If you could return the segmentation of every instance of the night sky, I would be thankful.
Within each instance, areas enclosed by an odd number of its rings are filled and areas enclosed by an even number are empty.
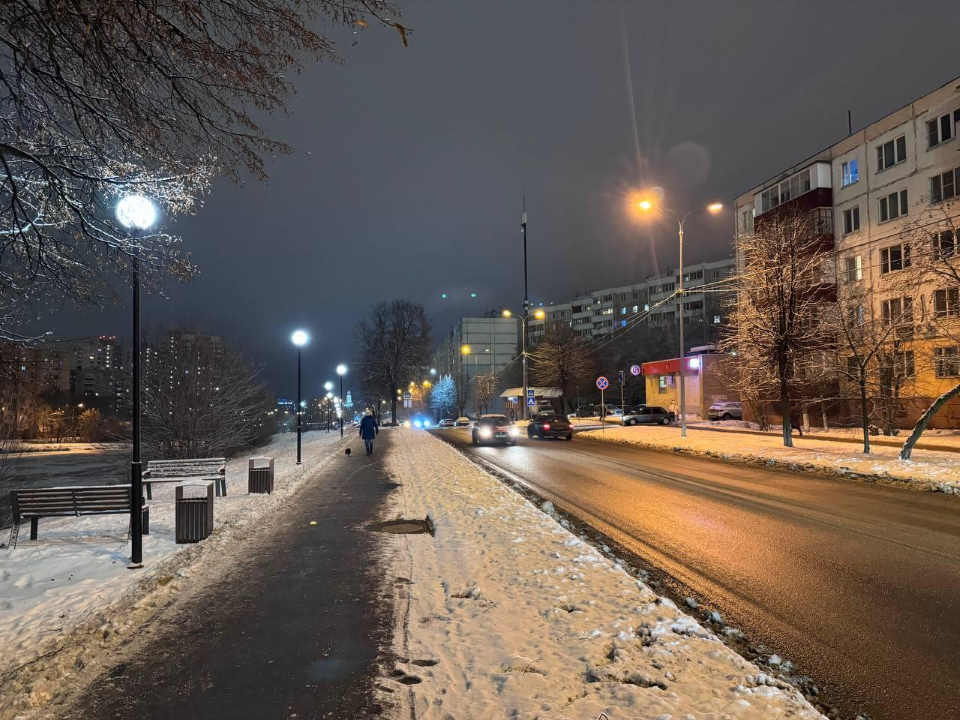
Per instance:
[[[525,192],[529,217],[531,300],[564,302],[579,291],[638,281],[677,262],[675,227],[639,224],[625,213],[625,195],[638,186],[663,186],[669,206],[679,211],[731,198],[846,135],[848,108],[857,129],[957,76],[957,9],[941,1],[642,2],[531,0],[400,0],[403,23],[414,30],[405,49],[394,29],[369,28],[352,47],[349,33],[336,32],[346,65],[312,65],[297,79],[291,117],[267,120],[268,129],[300,152],[270,161],[268,183],[217,184],[199,213],[176,224],[201,273],[191,284],[170,286],[171,299],[145,302],[145,323],[189,323],[200,330],[224,335],[262,364],[273,390],[286,395],[295,390],[295,355],[288,336],[298,326],[314,337],[304,356],[304,393],[318,393],[337,363],[352,357],[352,327],[373,302],[404,296],[425,304],[439,338],[458,317],[503,306],[518,309],[522,301],[521,202]],[[732,212],[687,223],[685,262],[713,259],[730,254]],[[99,312],[66,311],[44,321],[61,337],[129,333],[126,308]]]

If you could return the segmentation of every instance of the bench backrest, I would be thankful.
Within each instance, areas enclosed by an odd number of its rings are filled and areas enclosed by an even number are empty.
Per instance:
[[[15,521],[19,523],[22,517],[77,516],[91,514],[109,514],[130,513],[131,488],[127,485],[105,485],[101,486],[86,486],[34,488],[11,490],[11,503]]]
[[[147,471],[151,477],[185,477],[204,476],[220,474],[225,474],[226,458],[203,458],[201,459],[149,460],[147,464]]]

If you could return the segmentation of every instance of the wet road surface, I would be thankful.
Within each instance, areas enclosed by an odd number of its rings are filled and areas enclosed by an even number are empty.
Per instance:
[[[366,718],[381,714],[371,695],[380,649],[389,645],[392,606],[378,565],[376,536],[366,528],[393,487],[382,467],[391,440],[387,431],[381,434],[373,459],[357,453],[359,442],[350,443],[355,454],[349,458],[341,455],[296,493],[263,529],[263,537],[242,543],[228,580],[195,595],[159,618],[160,634],[137,647],[133,658],[115,666],[72,702],[64,717],[89,719],[158,720],[234,720],[278,718]]]
[[[585,521],[673,579],[678,589],[717,609],[728,622],[796,664],[798,671],[812,677],[845,719],[866,711],[875,720],[960,717],[960,498],[724,463],[578,438],[570,442],[521,439],[516,447],[472,447],[465,429],[435,431],[436,435],[508,473],[565,511]]]

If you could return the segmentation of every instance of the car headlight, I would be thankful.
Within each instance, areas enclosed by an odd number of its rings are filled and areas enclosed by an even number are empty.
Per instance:
[[[403,426],[409,428],[411,425],[410,421],[405,421],[403,424]]]
[[[491,437],[492,433],[490,429],[485,427],[479,430],[479,435],[482,437],[487,438]]]
[[[509,430],[509,435],[512,437],[518,437],[519,435],[519,429],[515,427],[511,427]]]
[[[423,422],[423,426],[424,428],[428,428],[431,427],[431,422],[428,420],[424,420]]]
[[[422,422],[419,420],[415,420],[414,423],[414,427],[420,429],[418,428],[422,428]]]

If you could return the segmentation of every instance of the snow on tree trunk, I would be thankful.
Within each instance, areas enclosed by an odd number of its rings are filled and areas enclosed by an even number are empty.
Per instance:
[[[937,398],[925,412],[921,415],[911,433],[903,445],[899,456],[901,460],[909,460],[913,449],[920,437],[939,410],[951,399],[960,393],[960,383]]]
[[[870,454],[869,423],[868,399],[867,397],[865,369],[861,367],[859,382],[859,388],[861,408],[861,421],[863,437],[863,454]]]

